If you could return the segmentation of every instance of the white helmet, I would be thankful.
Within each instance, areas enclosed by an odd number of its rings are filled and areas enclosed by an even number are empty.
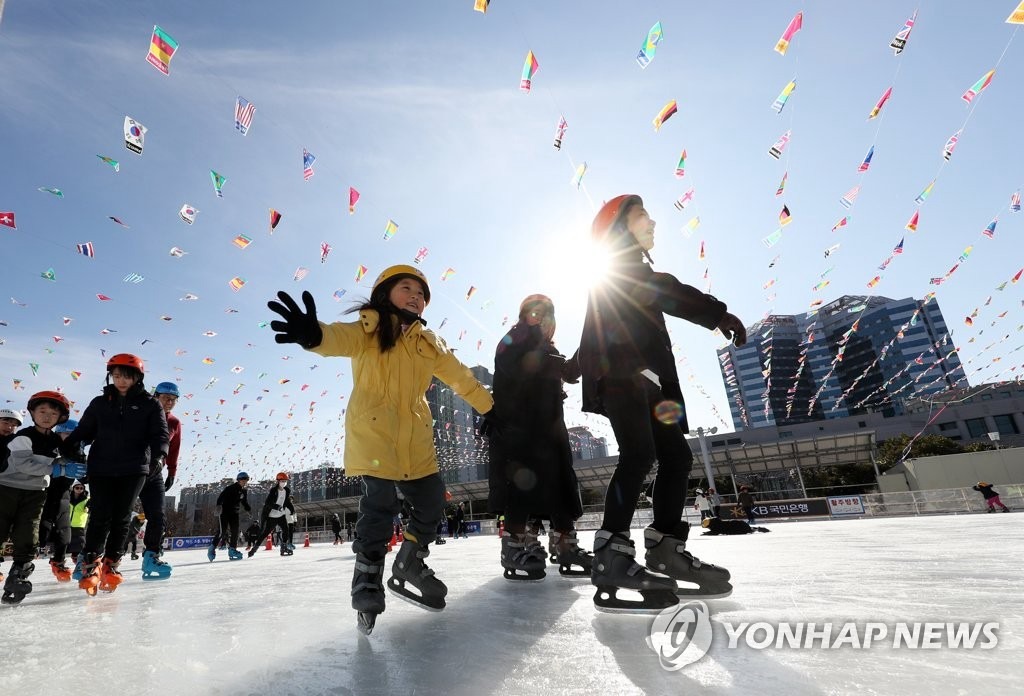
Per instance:
[[[695,491],[696,494],[701,494],[705,491],[702,490],[704,489],[699,488],[695,489]]]
[[[23,420],[21,415],[16,411],[9,409],[0,409],[0,419],[7,418],[17,421],[19,426],[23,424]]]

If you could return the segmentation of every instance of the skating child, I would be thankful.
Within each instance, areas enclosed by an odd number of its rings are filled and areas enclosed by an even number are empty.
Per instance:
[[[685,319],[709,329],[719,329],[739,346],[746,342],[746,331],[741,321],[727,311],[725,303],[652,268],[648,252],[653,248],[655,224],[637,195],[621,195],[607,202],[598,213],[591,228],[595,241],[605,246],[610,255],[607,279],[591,289],[578,355],[582,376],[583,410],[608,417],[619,447],[619,459],[607,492],[603,522],[595,537],[593,582],[598,588],[594,599],[599,608],[621,608],[655,612],[678,603],[677,580],[698,584],[697,596],[723,596],[731,591],[728,571],[699,561],[684,550],[689,528],[682,516],[685,504],[686,483],[693,458],[684,436],[688,428],[681,389],[665,321],[665,314]],[[653,490],[653,524],[644,530],[647,568],[664,575],[654,575],[637,564],[628,529],[646,477],[656,460],[659,464]],[[645,599],[640,603],[617,599],[616,588],[639,590]]]
[[[563,411],[563,371],[566,361],[552,343],[556,325],[554,307],[549,297],[537,294],[526,297],[519,307],[519,319],[499,342],[496,350],[493,392],[495,416],[501,425],[499,431],[490,433],[490,473],[489,512],[505,515],[505,527],[502,534],[501,561],[505,578],[513,580],[535,580],[544,578],[549,553],[563,575],[590,575],[592,557],[578,547],[574,522],[583,513]],[[550,549],[546,552],[538,540],[534,525],[527,523],[538,516],[551,519]]]
[[[63,453],[75,452],[81,443],[91,443],[88,459],[89,483],[91,490],[90,517],[82,560],[82,576],[78,586],[92,596],[100,589],[111,593],[124,580],[118,571],[133,505],[147,479],[161,474],[168,449],[167,423],[162,407],[146,390],[143,382],[145,370],[143,361],[133,354],[116,354],[107,363],[107,383],[101,395],[94,398],[85,410],[78,426],[60,446]]]
[[[131,548],[131,552],[130,556],[132,560],[138,560],[137,546],[139,536],[146,524],[146,517],[144,512],[130,515],[130,520],[124,548],[122,553],[127,553],[129,545]]]
[[[261,513],[262,528],[257,539],[248,552],[250,559],[257,551],[261,543],[276,527],[280,529],[280,538],[279,547],[281,556],[288,556],[292,555],[290,527],[286,519],[289,513],[294,514],[294,506],[291,495],[291,490],[288,486],[289,476],[286,472],[281,472],[276,475],[276,485],[269,491]]]
[[[980,481],[973,488],[973,490],[980,492],[984,497],[989,513],[993,513],[998,505],[1004,512],[1009,512],[1009,508],[1001,502],[999,494],[993,490],[993,485],[986,482]]]
[[[228,545],[228,554],[229,560],[239,560],[243,559],[243,554],[237,550],[237,541],[239,534],[239,519],[240,509],[244,508],[246,512],[251,514],[251,508],[247,496],[247,486],[249,482],[249,475],[243,471],[237,474],[235,483],[228,486],[220,493],[216,502],[216,511],[218,518],[218,526],[207,554],[211,562],[215,560],[217,547],[225,541]]]
[[[40,557],[45,555],[47,546],[51,548],[50,569],[58,582],[71,582],[72,571],[65,564],[67,552],[71,539],[70,506],[70,490],[75,479],[64,477],[51,477],[41,518],[39,536]],[[69,420],[56,426],[53,431],[63,440],[77,427],[78,421]],[[84,462],[84,455],[75,456],[75,462]]]
[[[324,324],[317,321],[314,299],[304,291],[305,314],[287,293],[278,293],[279,300],[267,304],[285,320],[271,322],[278,343],[296,343],[323,356],[343,356],[352,358],[354,387],[346,414],[345,463],[347,476],[362,476],[363,492],[353,548],[357,554],[352,589],[352,606],[359,614],[360,629],[369,634],[379,613],[384,612],[383,568],[392,517],[399,509],[395,483],[409,501],[412,512],[405,539],[393,562],[389,589],[434,610],[444,609],[447,588],[424,563],[444,506],[444,485],[439,475],[433,440],[432,419],[425,395],[434,375],[482,413],[490,412],[493,399],[439,337],[427,329],[421,315],[430,299],[430,287],[424,274],[414,266],[398,265],[385,269],[375,281],[369,301],[358,308],[359,318],[357,322]],[[419,590],[419,596],[406,588],[407,583]]]
[[[142,579],[147,580],[158,580],[170,578],[172,571],[172,566],[161,558],[162,552],[162,541],[165,529],[164,500],[166,493],[172,486],[176,475],[181,436],[181,425],[179,420],[171,413],[179,398],[179,391],[175,382],[161,382],[155,387],[154,396],[162,409],[168,426],[168,449],[165,461],[166,479],[163,470],[155,470],[146,480],[139,494],[139,498],[146,521],[146,526],[143,539],[144,549],[142,560]],[[133,551],[131,558],[135,560],[139,557]]]
[[[6,409],[0,409],[0,439],[13,435],[22,425],[23,422],[20,414],[13,410],[4,408]]]
[[[261,527],[257,521],[252,521],[245,531],[245,537],[247,544],[246,550],[249,551],[257,545],[260,537]]]
[[[90,499],[85,484],[80,481],[75,481],[71,489],[69,502],[70,508],[70,523],[71,533],[68,548],[72,562],[76,564],[76,569],[79,573],[79,577],[72,577],[76,581],[80,579],[80,567],[78,567],[79,557],[84,546],[85,536],[85,529],[88,523],[89,505]]]
[[[34,570],[33,560],[39,535],[39,525],[51,477],[63,477],[66,472],[63,462],[58,459],[59,436],[52,432],[55,425],[68,420],[70,405],[65,395],[55,391],[44,391],[34,394],[28,401],[27,408],[35,425],[19,430],[5,445],[5,456],[0,462],[0,540],[6,540],[9,534],[13,542],[13,564],[4,584],[1,600],[3,604],[19,604],[32,590],[32,583],[28,579]],[[85,475],[78,464],[71,463],[72,475]]]

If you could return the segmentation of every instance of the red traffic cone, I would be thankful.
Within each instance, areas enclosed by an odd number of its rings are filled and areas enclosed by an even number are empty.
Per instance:
[[[266,539],[265,549],[269,551],[270,550],[272,550],[272,540],[270,535]]]
[[[397,531],[397,542],[404,542],[404,534],[402,530]]]
[[[305,535],[304,544],[302,545],[306,548],[310,547],[310,540],[308,532]]]
[[[390,552],[394,547],[397,543],[397,536],[393,531],[393,535],[391,538],[388,543],[388,551]]]

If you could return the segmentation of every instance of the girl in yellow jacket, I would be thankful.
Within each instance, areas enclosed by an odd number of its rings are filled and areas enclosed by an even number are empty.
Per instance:
[[[443,610],[447,588],[424,563],[444,510],[444,483],[439,475],[433,440],[433,421],[425,395],[434,376],[447,384],[480,413],[489,415],[493,405],[491,396],[439,337],[427,329],[421,314],[431,298],[428,281],[422,272],[410,265],[395,265],[385,269],[375,281],[369,301],[358,308],[358,322],[325,324],[318,321],[313,296],[303,292],[304,313],[287,293],[278,292],[279,301],[270,301],[267,306],[284,319],[270,323],[278,343],[294,343],[323,356],[351,357],[354,385],[345,421],[345,469],[348,476],[361,476],[363,492],[353,548],[357,552],[352,588],[352,605],[359,615],[359,629],[369,635],[378,614],[384,611],[383,569],[393,516],[399,512],[398,489],[412,508],[404,541],[394,561],[388,585],[392,591],[430,610]],[[406,587],[407,583],[419,592],[415,593]]]

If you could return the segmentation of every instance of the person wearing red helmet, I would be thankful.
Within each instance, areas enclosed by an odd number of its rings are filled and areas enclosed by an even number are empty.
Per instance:
[[[147,479],[161,476],[168,450],[168,428],[163,409],[146,389],[144,383],[145,365],[135,354],[115,354],[107,363],[107,382],[101,394],[92,400],[83,413],[78,426],[62,443],[61,450],[69,456],[78,449],[80,443],[91,444],[88,456],[89,485],[91,490],[90,517],[83,551],[80,587],[92,596],[99,590],[113,592],[123,579],[118,569],[124,550],[133,505]]]
[[[288,485],[289,475],[285,472],[279,472],[276,476],[276,485],[269,490],[268,494],[261,513],[261,519],[262,527],[258,538],[247,554],[250,558],[256,553],[263,540],[277,528],[280,528],[280,556],[292,556],[294,549],[291,536],[291,526],[288,521],[289,515],[294,515],[295,511],[290,489]]]
[[[689,527],[683,516],[687,480],[693,457],[683,435],[688,431],[681,388],[664,315],[681,318],[711,330],[717,329],[738,346],[746,343],[745,325],[721,301],[652,268],[655,225],[639,196],[628,194],[611,199],[597,213],[592,228],[593,239],[607,250],[610,260],[607,280],[591,289],[576,361],[582,377],[583,410],[608,417],[619,447],[619,458],[607,491],[603,523],[595,538],[595,558],[591,579],[597,587],[594,600],[599,609],[657,611],[679,603],[678,594],[699,597],[726,596],[731,590],[729,571],[700,561],[684,550]],[[629,529],[639,495],[656,460],[659,465],[653,488],[653,523],[644,532],[647,569],[637,565]],[[616,597],[617,588],[639,590],[644,600],[632,601]],[[697,590],[678,589],[677,580],[699,585]]]
[[[432,611],[444,609],[447,588],[424,563],[443,513],[445,487],[439,473],[433,438],[433,420],[425,395],[435,376],[487,418],[494,405],[490,395],[438,336],[427,329],[422,314],[430,299],[430,287],[424,274],[416,267],[402,264],[388,267],[376,278],[369,300],[351,311],[359,314],[358,322],[324,324],[318,321],[313,296],[303,292],[304,313],[287,293],[281,292],[267,306],[283,318],[270,323],[277,343],[295,343],[320,355],[349,357],[352,361],[354,386],[345,418],[345,464],[347,476],[362,476],[362,495],[353,550],[357,553],[352,586],[352,607],[357,611],[359,631],[371,633],[377,616],[384,611],[383,568],[393,517],[401,509],[397,494],[400,490],[412,510],[408,527],[392,567],[389,590]]]
[[[60,437],[52,431],[55,426],[66,421],[70,413],[70,403],[64,395],[56,391],[43,391],[32,395],[26,406],[35,424],[0,439],[0,540],[6,540],[9,535],[13,542],[13,564],[4,584],[0,601],[4,604],[19,604],[32,590],[32,583],[28,579],[34,570],[33,563],[41,518],[51,477],[63,477],[66,472],[58,451]]]

